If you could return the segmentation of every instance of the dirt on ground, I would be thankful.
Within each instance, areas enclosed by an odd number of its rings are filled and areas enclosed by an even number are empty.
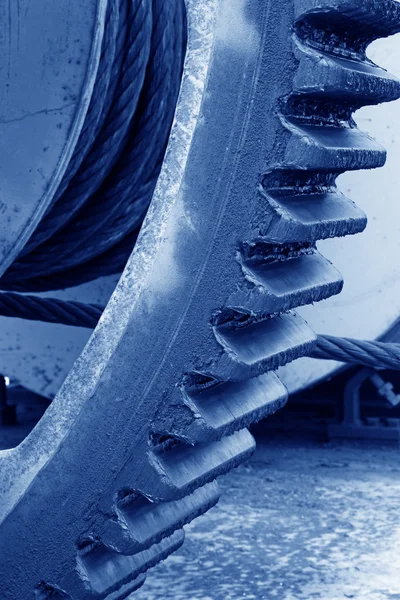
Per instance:
[[[186,528],[186,541],[181,549],[149,573],[145,585],[132,596],[132,600],[262,600],[342,600],[350,598],[357,600],[400,600],[400,451],[398,447],[372,443],[322,443],[275,437],[269,440],[259,440],[257,451],[252,460],[220,480],[222,495],[218,506]]]

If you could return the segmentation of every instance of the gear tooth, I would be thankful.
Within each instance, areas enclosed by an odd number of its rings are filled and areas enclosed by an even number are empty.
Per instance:
[[[233,318],[225,323],[214,327],[216,338],[226,351],[222,357],[219,365],[218,378],[228,380],[238,380],[258,375],[277,368],[295,359],[308,353],[314,345],[316,338],[315,334],[304,320],[295,312],[270,317],[260,321],[256,321],[248,314],[248,324],[237,326],[238,319]]]
[[[281,122],[289,133],[286,148],[277,167],[316,170],[322,172],[340,173],[347,170],[376,168],[385,164],[386,152],[379,144],[357,129],[352,119],[352,112],[364,105],[393,100],[400,97],[400,82],[366,58],[366,48],[373,39],[390,33],[393,25],[400,29],[400,18],[399,3],[388,1],[378,3],[374,0],[330,1],[301,1],[297,2],[297,19],[294,25],[294,54],[298,62],[291,93],[281,100]]]
[[[123,600],[128,598],[145,583],[146,577],[144,573],[128,581],[121,585],[118,584],[118,589],[109,593],[105,593],[99,592],[91,588],[86,572],[84,574],[75,572],[73,579],[73,585],[71,586],[71,576],[66,578],[70,580],[66,587],[73,587],[74,591],[74,597],[59,588],[48,584],[42,583],[35,589],[35,600]]]
[[[184,440],[192,445],[210,442],[220,439],[224,436],[229,435],[273,413],[285,404],[287,397],[287,390],[274,373],[268,373],[242,382],[220,381],[205,373],[187,373],[180,393],[184,396],[185,402],[193,407],[192,418],[185,421],[175,418],[175,411],[164,419],[167,432],[174,437]]]
[[[333,186],[323,180],[314,184],[312,174],[308,173],[295,172],[285,176],[292,179],[288,184],[284,176],[280,175],[278,185],[275,189],[260,189],[259,200],[254,221],[258,224],[253,226],[254,237],[264,239],[272,243],[315,243],[317,240],[359,233],[365,229],[367,222],[366,215],[354,203]],[[299,181],[302,176],[304,181]]]
[[[154,503],[139,494],[127,494],[118,504],[115,510],[118,517],[118,521],[108,519],[99,536],[101,543],[112,551],[124,554],[132,554],[140,552],[159,542],[187,524],[199,515],[203,514],[216,504],[219,498],[218,485],[215,481],[195,490],[192,494],[175,501],[159,503]]]
[[[288,168],[339,173],[345,171],[352,170],[377,168],[384,165],[386,158],[386,150],[368,135],[353,127],[328,127],[321,125],[299,124],[293,119],[282,119],[286,127],[291,133],[285,150],[284,165]]]
[[[140,575],[164,559],[181,546],[184,540],[184,530],[178,530],[169,537],[164,539],[159,543],[134,555],[128,556],[116,553],[111,551],[101,544],[95,546],[88,551],[79,553],[77,558],[78,568],[90,588],[81,600],[121,600],[126,597],[145,582]]]
[[[184,383],[176,387],[172,392],[172,397],[169,403],[166,403],[159,411],[156,418],[152,421],[152,430],[157,433],[172,437],[192,445],[196,443],[200,439],[207,438],[209,433],[209,429],[208,425],[188,395],[184,393],[184,389],[185,385],[192,385],[188,383],[196,380],[196,385],[199,385],[200,379],[202,386],[216,383],[214,378],[207,373],[194,372],[185,374]]]
[[[400,8],[399,3],[395,0],[360,0],[356,1],[347,1],[343,9],[343,13],[350,18],[368,26],[372,27],[375,33],[374,38],[392,35],[400,31]]]
[[[132,554],[137,551],[137,541],[135,538],[133,533],[124,521],[118,515],[118,518],[111,519],[107,518],[106,522],[102,528],[100,533],[95,535],[96,539],[98,537],[102,544],[111,551],[124,554]]]
[[[71,596],[64,591],[52,585],[48,584],[44,582],[41,582],[34,591],[34,596],[35,600],[74,600]]]
[[[294,79],[292,93],[286,103],[285,114],[309,121],[324,120],[332,124],[350,120],[352,112],[363,106],[398,99],[400,95],[400,81],[385,70],[368,60],[365,53],[368,36],[364,25],[358,20],[352,21],[342,2],[342,9],[330,7],[331,11],[315,10],[302,15],[294,25],[294,53],[299,63]],[[366,4],[372,4],[364,2],[363,10]],[[367,10],[366,14],[371,15]]]
[[[146,580],[145,574],[140,574],[135,580],[125,584],[116,591],[108,594],[104,600],[129,600],[130,596],[141,587],[142,587]]]
[[[295,4],[295,14],[297,19],[307,17],[312,17],[316,14],[321,16],[327,23],[331,22],[336,18],[341,23],[347,23],[349,27],[354,27],[358,25],[360,29],[359,34],[362,34],[368,43],[379,37],[386,37],[394,34],[400,31],[400,10],[399,3],[395,0],[297,0]]]
[[[298,42],[296,49],[296,54],[299,60],[299,65],[294,80],[293,93],[298,104],[307,101],[311,106],[309,112],[319,104],[323,106],[325,104],[327,110],[336,110],[338,113],[355,110],[363,106],[396,100],[400,97],[400,81],[385,70],[366,60],[356,61],[343,57],[331,55],[327,52],[306,47]]]
[[[161,419],[170,437],[183,440],[191,445],[211,443],[242,429],[272,414],[282,407],[287,402],[287,390],[274,373],[267,373],[260,376],[241,381],[221,381],[205,373],[194,372],[186,374],[184,383],[179,391],[184,398],[185,405],[192,406],[192,418],[184,421],[176,416],[176,410]],[[174,400],[174,406],[178,405]]]
[[[214,387],[202,390],[191,389],[187,392],[208,426],[207,431],[200,431],[195,442],[202,443],[214,440],[233,433],[269,416],[281,408],[287,402],[287,391],[285,387],[274,373],[270,372],[257,377],[240,382],[224,382]]]
[[[339,293],[343,286],[343,278],[336,268],[312,246],[299,244],[272,244],[261,240],[250,245],[251,257],[247,256],[243,257],[242,267],[248,281],[247,285],[233,293],[229,300],[229,305],[233,307],[248,307],[254,315],[265,315],[285,312],[301,305],[317,302]]]
[[[146,495],[165,501],[178,499],[211,481],[235,467],[251,456],[255,448],[255,442],[248,430],[243,429],[217,441],[192,446],[182,443],[171,444],[166,446],[162,444],[152,450],[152,462],[155,473],[159,476],[153,478],[151,483],[147,476],[146,481]]]

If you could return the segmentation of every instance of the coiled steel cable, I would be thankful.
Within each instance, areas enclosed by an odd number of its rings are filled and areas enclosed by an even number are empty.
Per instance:
[[[0,315],[15,317],[30,320],[36,320],[88,328],[95,328],[105,307],[98,304],[89,304],[62,300],[55,298],[45,298],[29,295],[22,295],[15,293],[0,293]],[[400,370],[400,344],[388,342],[369,341],[323,335],[319,335],[315,344],[308,356],[313,358],[343,362],[366,366],[379,369]]]
[[[73,157],[52,205],[22,252],[0,279],[0,286],[3,290],[24,291],[37,291],[69,287],[108,274],[120,272],[130,255],[139,229],[151,199],[163,159],[179,91],[186,44],[185,6],[183,0],[114,0],[109,6],[98,77],[85,123]]]

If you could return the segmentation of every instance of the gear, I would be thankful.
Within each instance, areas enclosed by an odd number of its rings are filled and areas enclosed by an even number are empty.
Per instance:
[[[385,161],[385,150],[356,127],[350,115],[359,107],[400,97],[400,84],[366,58],[365,49],[374,39],[400,30],[400,4],[392,0],[311,0],[232,2],[225,0],[188,0],[189,42],[180,98],[161,176],[134,251],[95,332],[43,419],[20,446],[0,455],[0,504],[1,596],[3,600],[66,598],[74,600],[122,600],[144,582],[143,573],[182,545],[184,525],[213,506],[219,498],[215,478],[247,459],[254,451],[254,441],[246,427],[282,407],[288,394],[273,370],[311,351],[316,335],[292,309],[341,292],[341,275],[315,250],[318,239],[361,232],[367,223],[364,214],[335,187],[336,177],[346,170],[380,167]]]

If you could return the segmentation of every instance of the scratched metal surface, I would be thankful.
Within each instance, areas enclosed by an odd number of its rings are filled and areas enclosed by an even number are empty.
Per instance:
[[[323,445],[311,442],[274,439],[268,442],[258,440],[257,451],[253,459],[221,480],[222,496],[218,506],[186,528],[187,533],[184,547],[150,573],[144,586],[132,596],[132,600],[346,600],[400,600],[400,529],[399,520],[400,468],[398,448],[347,444]]]

